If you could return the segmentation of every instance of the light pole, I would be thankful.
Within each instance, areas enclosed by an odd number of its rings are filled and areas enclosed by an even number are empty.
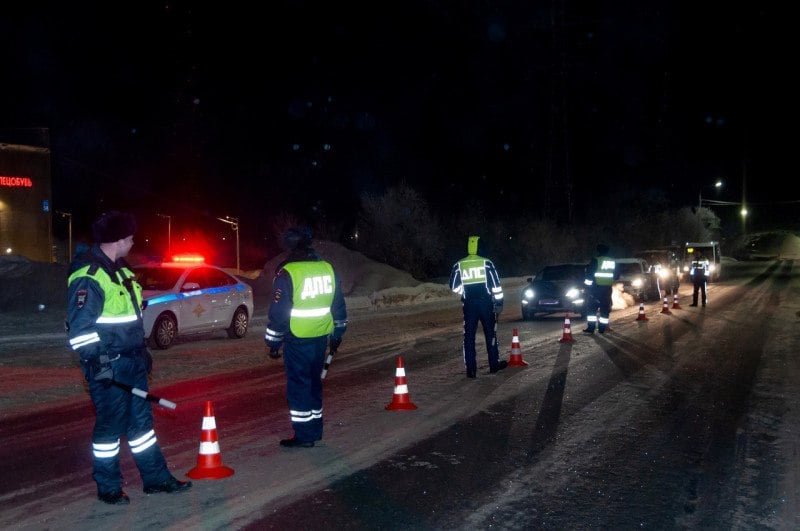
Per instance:
[[[742,219],[742,232],[743,236],[746,235],[746,218],[749,212],[745,204],[743,202],[741,208],[740,212]]]
[[[171,248],[171,216],[159,213],[157,213],[157,216],[167,219],[168,223],[168,233],[167,240],[168,248],[167,257],[170,261],[172,259]]]
[[[232,230],[234,230],[236,234],[236,264],[237,274],[241,274],[240,265],[240,257],[239,234],[239,222],[238,218],[229,216],[225,216],[225,218],[216,218],[219,220],[227,224],[231,225]]]
[[[698,191],[699,198],[698,205],[698,209],[702,207],[702,194],[703,186],[701,186],[699,192]],[[722,181],[718,179],[713,185],[717,190],[721,189],[723,185]]]
[[[67,262],[69,263],[72,259],[72,214],[68,212],[56,211],[62,218],[68,218],[68,249]]]

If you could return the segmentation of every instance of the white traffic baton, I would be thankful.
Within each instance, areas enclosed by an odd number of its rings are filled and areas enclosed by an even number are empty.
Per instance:
[[[147,401],[154,402],[166,408],[176,410],[177,404],[166,399],[153,395],[146,391],[117,381],[112,381],[112,384],[122,389]]]

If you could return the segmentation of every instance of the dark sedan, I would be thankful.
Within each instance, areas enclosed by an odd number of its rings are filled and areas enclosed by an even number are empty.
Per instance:
[[[582,318],[586,318],[586,304],[584,298],[584,286],[585,264],[574,264],[568,263],[545,266],[532,277],[527,279],[529,284],[523,289],[521,300],[522,316],[524,320],[534,319],[539,314],[565,313],[576,314]]]

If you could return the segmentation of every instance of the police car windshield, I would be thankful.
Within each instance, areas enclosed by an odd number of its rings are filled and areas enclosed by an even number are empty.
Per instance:
[[[140,267],[134,269],[136,274],[137,280],[144,290],[152,290],[156,291],[169,290],[173,289],[180,276],[185,270],[181,268]]]

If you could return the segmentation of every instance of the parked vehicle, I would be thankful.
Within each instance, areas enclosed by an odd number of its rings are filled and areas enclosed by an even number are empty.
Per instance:
[[[639,251],[634,253],[634,257],[643,259],[648,265],[648,272],[656,275],[659,288],[661,293],[667,292],[671,294],[677,293],[679,287],[682,274],[682,268],[680,248],[675,246]]]
[[[621,290],[633,297],[636,302],[644,302],[652,300],[660,300],[661,294],[657,273],[650,271],[650,268],[646,261],[640,258],[632,257],[630,258],[619,258],[615,259],[617,271],[619,276],[616,284],[621,286]]]
[[[253,314],[253,292],[250,286],[220,268],[205,264],[200,256],[180,256],[177,261],[161,263],[151,263],[134,266],[133,270],[143,290],[144,307],[143,318],[146,340],[152,348],[168,349],[178,336],[225,330],[229,338],[241,338],[245,336],[250,318]]]
[[[534,319],[537,314],[549,314],[567,312],[574,315],[578,315],[582,318],[586,318],[586,307],[584,297],[584,278],[586,264],[563,263],[545,266],[532,277],[527,279],[529,284],[523,290],[521,300],[522,319],[527,320]]]

